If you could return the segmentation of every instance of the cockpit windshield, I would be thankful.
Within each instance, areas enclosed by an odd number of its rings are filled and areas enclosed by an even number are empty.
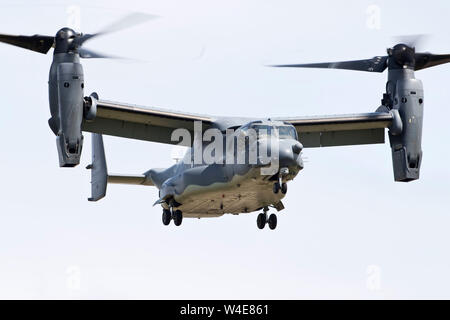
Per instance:
[[[276,129],[278,132],[279,138],[282,139],[297,139],[297,133],[294,127],[290,126],[277,126],[265,125],[255,124],[251,126],[256,132],[259,138],[272,135],[275,135]]]

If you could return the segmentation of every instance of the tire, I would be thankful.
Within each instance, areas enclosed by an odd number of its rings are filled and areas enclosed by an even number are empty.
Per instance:
[[[260,213],[257,218],[257,226],[259,229],[263,229],[265,226],[267,221],[266,214],[264,213]]]
[[[273,230],[276,228],[277,224],[277,216],[275,214],[271,214],[269,217],[268,221],[269,227],[272,231]]]
[[[163,208],[162,221],[165,226],[166,224],[166,226],[170,224],[171,218],[171,214],[170,210],[164,209]]]
[[[173,217],[174,223],[176,226],[180,226],[182,222],[183,218],[182,212],[180,210],[176,210],[174,213]]]
[[[280,185],[279,182],[275,182],[277,183],[274,183],[273,188],[273,192],[276,194],[278,194],[280,189]]]
[[[282,183],[281,188],[281,190],[282,194],[286,194],[287,192],[287,183]]]

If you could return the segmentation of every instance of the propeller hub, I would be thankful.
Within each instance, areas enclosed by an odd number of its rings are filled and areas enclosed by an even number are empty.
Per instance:
[[[404,44],[397,44],[392,48],[388,49],[388,54],[392,59],[389,60],[392,62],[389,66],[393,69],[402,68],[409,68],[414,69],[415,63],[415,49]]]
[[[77,34],[73,29],[66,27],[61,29],[56,33],[55,38],[56,39],[70,39],[71,37],[75,37]]]
[[[80,34],[75,32],[73,29],[66,27],[61,29],[56,33],[55,38],[55,49],[54,53],[71,53],[75,52],[78,46],[75,40],[80,37]]]

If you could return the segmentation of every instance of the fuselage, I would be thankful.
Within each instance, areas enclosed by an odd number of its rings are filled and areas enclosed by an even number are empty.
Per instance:
[[[281,181],[285,183],[293,179],[303,167],[303,162],[301,156],[302,145],[298,142],[295,129],[290,125],[269,121],[256,121],[240,127],[234,131],[232,135],[223,133],[221,144],[217,139],[211,142],[195,139],[193,147],[188,149],[183,159],[168,169],[152,169],[147,172],[158,188],[160,193],[159,203],[166,209],[173,206],[182,211],[184,217],[212,217],[222,215],[226,213],[237,214],[251,212],[271,206],[282,208],[281,199],[285,196],[285,192],[273,192],[274,183]],[[201,157],[196,156],[196,152],[202,152]]]

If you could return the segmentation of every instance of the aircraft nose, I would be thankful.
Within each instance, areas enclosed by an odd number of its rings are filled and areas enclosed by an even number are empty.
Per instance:
[[[281,167],[286,167],[299,166],[298,159],[300,155],[302,149],[302,145],[297,141],[283,141],[280,143],[279,154],[279,163]]]
[[[298,142],[292,145],[292,150],[294,154],[299,155],[303,148],[303,145],[302,147],[301,143]]]

